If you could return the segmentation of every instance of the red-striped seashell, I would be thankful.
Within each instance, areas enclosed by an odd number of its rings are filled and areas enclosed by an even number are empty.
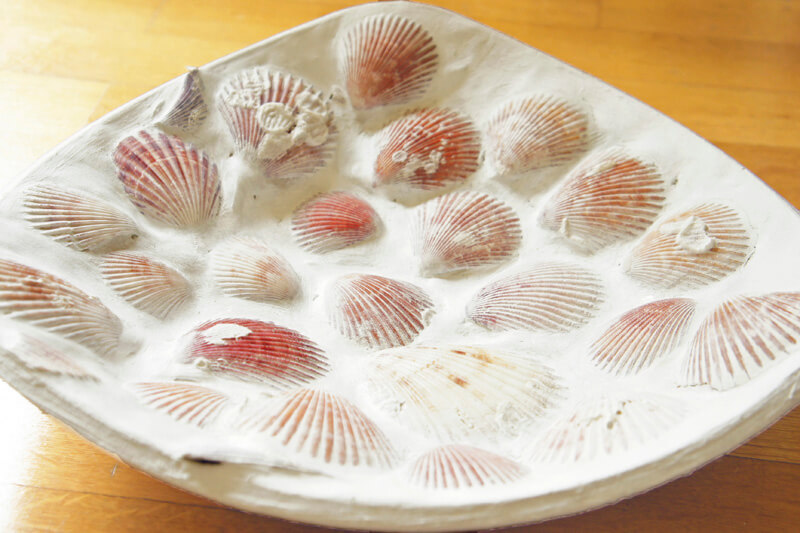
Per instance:
[[[128,252],[116,252],[105,256],[100,267],[101,274],[110,287],[133,306],[157,317],[164,318],[185,303],[191,297],[191,288],[189,282],[177,271],[166,265],[141,254]]]
[[[36,269],[8,260],[0,259],[0,312],[14,319],[27,322],[84,345],[102,354],[107,354],[117,347],[122,329],[122,325],[118,318],[97,299],[89,296],[64,280]]]
[[[533,96],[510,102],[497,111],[490,120],[487,129],[487,152],[497,170],[502,174],[514,174],[563,164],[575,159],[589,147],[591,140],[589,132],[590,126],[588,116],[578,108],[558,98],[551,96]]]
[[[292,219],[292,229],[299,245],[308,250],[315,252],[327,252],[351,246],[368,239],[377,233],[381,224],[379,216],[367,202],[350,193],[342,191],[334,191],[313,198],[298,208]]]
[[[445,109],[428,109],[412,113],[392,123],[382,131],[380,150],[375,163],[374,185],[402,184],[414,189],[427,190],[445,187],[465,180],[479,167],[480,147],[480,136],[470,120],[457,112]]]
[[[471,446],[452,444],[436,448],[424,454],[415,461],[411,469],[410,483],[430,489],[464,489],[511,483],[526,475],[526,469],[521,465],[505,457]]]
[[[80,251],[98,251],[109,250],[125,246],[138,236],[138,230],[135,224],[125,215],[103,202],[48,185],[39,185],[26,191],[24,201],[25,218],[33,227],[57,241]]]
[[[200,427],[204,427],[214,422],[224,409],[229,400],[227,396],[219,392],[206,387],[187,383],[167,382],[141,382],[134,385],[137,396],[143,403],[169,416],[177,421]]]
[[[800,292],[784,292],[752,297],[737,297],[722,303],[705,319],[695,337],[683,368],[686,385],[708,385],[715,389],[724,390],[745,383],[757,375],[773,362],[798,349],[800,342]]]
[[[294,298],[300,289],[300,281],[296,273],[285,259],[259,239],[244,237],[239,237],[229,240],[214,250],[212,260],[212,270],[216,284],[226,295],[261,302],[277,302],[288,301]]]
[[[150,133],[141,130],[137,135],[128,137],[118,144],[114,156],[114,161],[118,170],[118,177],[130,199],[142,213],[153,219],[172,226],[185,227],[206,223],[218,214],[221,202],[220,182],[216,166],[205,153],[183,142],[180,138],[162,133]]]
[[[55,375],[94,380],[98,378],[77,361],[75,355],[86,349],[76,344],[68,347],[68,341],[59,338],[54,335],[40,331],[33,331],[33,327],[7,323],[7,318],[0,322],[0,349],[4,357],[11,356],[30,369]],[[91,357],[85,354],[86,359]]]
[[[611,244],[637,236],[646,230],[654,221],[664,205],[666,185],[662,177],[655,167],[625,154],[617,149],[597,155],[580,164],[569,176],[563,185],[548,202],[540,218],[543,227],[559,233],[571,244],[584,251],[592,253]]]
[[[668,219],[649,232],[632,252],[628,272],[634,278],[653,286],[665,288],[698,288],[720,280],[734,272],[746,262],[752,252],[752,239],[742,218],[733,208],[720,204],[706,203]]]
[[[558,379],[550,368],[528,356],[472,346],[408,346],[385,350],[370,357],[366,364],[367,389],[372,404],[382,409],[404,426],[426,435],[449,441],[460,441],[471,438],[490,439],[516,435],[525,430],[528,425],[543,415],[560,397]]]
[[[245,380],[258,382],[280,389],[306,384],[324,375],[329,367],[326,355],[315,343],[296,331],[267,322],[242,318],[236,319],[218,319],[207,322],[193,330],[185,361],[216,375],[236,377]]]
[[[624,314],[591,345],[591,356],[595,364],[607,371],[617,374],[635,374],[647,368],[657,360],[673,351],[680,342],[694,314],[695,304],[694,300],[683,298],[675,298],[652,302],[636,308]]]
[[[520,273],[503,278],[481,289],[468,306],[468,316],[475,323],[491,330],[525,330],[555,332],[563,332],[580,327],[593,318],[604,299],[604,291],[600,279],[593,273],[580,266],[561,263],[545,263]]]
[[[603,460],[608,457],[642,449],[670,431],[682,421],[686,414],[684,407],[671,398],[658,396],[638,396],[619,398],[599,397],[585,400],[577,405],[570,413],[558,419],[542,432],[529,447],[531,459],[538,463],[582,463]]]
[[[346,87],[352,106],[357,109],[366,109],[386,105],[405,103],[420,96],[427,90],[438,64],[438,56],[433,39],[420,25],[406,18],[394,15],[377,15],[365,19],[347,33],[344,42],[343,68]]]
[[[229,128],[237,150],[261,162],[267,176],[284,179],[296,178],[310,173],[325,165],[332,155],[335,130],[332,113],[323,94],[298,77],[261,67],[257,67],[237,73],[223,85],[218,98],[219,108]]]
[[[418,211],[416,251],[421,260],[422,274],[435,276],[496,265],[509,259],[518,249],[522,236],[520,221],[512,209],[504,203],[485,194],[474,192],[459,192],[441,196],[422,205]]]
[[[184,82],[180,93],[177,99],[161,121],[161,125],[167,128],[182,132],[191,132],[197,129],[207,118],[209,110],[203,94],[204,90],[202,79],[197,68],[191,68],[184,76]]]
[[[371,348],[383,348],[406,345],[413,341],[428,324],[435,311],[432,300],[422,289],[412,284],[376,275],[354,274],[339,278],[330,290],[328,304],[330,321],[341,334],[350,339]]]
[[[248,421],[255,431],[265,433],[294,452],[328,464],[344,466],[387,468],[395,462],[395,453],[388,439],[376,424],[357,407],[348,400],[334,394],[317,390],[302,389],[295,392],[283,402],[274,414]]]

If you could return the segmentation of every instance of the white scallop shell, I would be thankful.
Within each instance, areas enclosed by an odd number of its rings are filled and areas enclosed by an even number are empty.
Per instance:
[[[509,259],[516,253],[522,238],[522,233],[519,219],[510,207],[486,194],[474,192],[458,192],[441,196],[422,205],[419,209],[416,222],[416,253],[421,259],[421,271],[424,275],[435,276],[496,265]]]
[[[72,342],[42,331],[37,331],[34,327],[20,324],[14,324],[9,320],[4,318],[0,320],[0,352],[2,357],[12,357],[31,370],[55,375],[81,379],[98,380],[97,376],[81,363],[91,357],[86,349]],[[85,357],[79,358],[78,353]]]
[[[134,390],[142,403],[171,417],[177,421],[200,427],[204,427],[214,422],[225,408],[229,400],[227,396],[217,391],[195,384],[172,382],[140,382],[133,385]]]
[[[448,441],[476,437],[496,439],[502,436],[514,436],[539,417],[559,398],[557,378],[550,368],[526,356],[475,347],[446,346],[413,346],[386,350],[370,357],[366,371],[371,401],[397,419],[402,425],[420,433]]]
[[[425,453],[414,462],[409,478],[411,483],[429,489],[464,489],[511,483],[524,476],[527,470],[521,465],[505,457],[471,446],[452,444],[438,447]]]
[[[212,269],[215,282],[225,295],[262,302],[280,302],[292,300],[300,290],[300,281],[296,273],[285,259],[262,241],[256,238],[238,237],[229,240],[216,248],[212,255]]]
[[[204,97],[204,89],[202,80],[198,68],[191,68],[184,76],[184,81],[180,95],[161,121],[160,125],[166,126],[167,129],[172,129],[182,132],[191,132],[197,129],[207,118],[209,110]]]
[[[50,185],[38,185],[26,191],[24,203],[25,217],[33,227],[57,241],[81,251],[105,251],[125,246],[138,236],[139,231],[134,223],[128,217],[106,203]]]

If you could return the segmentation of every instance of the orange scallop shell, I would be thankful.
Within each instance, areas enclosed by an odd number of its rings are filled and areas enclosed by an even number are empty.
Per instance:
[[[471,446],[452,444],[435,448],[418,458],[413,464],[410,476],[410,483],[430,489],[448,489],[452,490],[510,483],[524,476],[527,470],[519,464],[505,457]]]

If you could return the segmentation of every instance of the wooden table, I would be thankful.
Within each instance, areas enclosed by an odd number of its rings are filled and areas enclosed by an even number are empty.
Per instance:
[[[796,206],[800,206],[800,2],[783,0],[442,0],[435,2],[501,30],[626,91],[704,136],[756,173]],[[138,95],[182,73],[186,65],[201,65],[271,35],[353,3],[340,0],[69,0],[2,0],[0,15],[0,179],[9,179],[79,128]],[[316,529],[236,512],[170,487],[132,469],[43,414],[0,381],[0,531],[122,532],[127,531],[209,532],[214,531],[310,531]],[[796,531],[800,520],[800,410],[796,410],[759,437],[690,476],[608,508],[530,528],[536,531],[676,531]]]

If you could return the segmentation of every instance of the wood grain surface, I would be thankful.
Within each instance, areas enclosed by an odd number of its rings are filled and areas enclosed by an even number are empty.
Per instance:
[[[800,207],[800,2],[785,0],[442,0],[435,3],[494,27],[614,85],[696,131],[752,170],[794,205]],[[0,5],[0,179],[9,179],[84,125],[142,93],[184,72],[185,65],[200,65],[299,24],[355,3],[338,0],[70,0],[1,0]],[[116,532],[319,531],[312,527],[237,512],[170,487],[132,469],[43,414],[0,381],[0,531]],[[687,477],[607,508],[512,531],[796,531],[800,522],[800,410],[795,410],[760,436]]]

